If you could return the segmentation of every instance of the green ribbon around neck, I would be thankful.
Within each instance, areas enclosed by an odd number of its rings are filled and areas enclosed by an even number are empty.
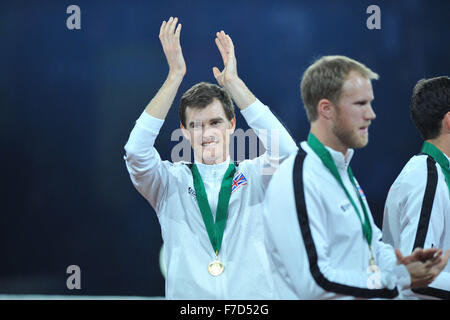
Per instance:
[[[236,171],[235,164],[231,162],[223,178],[221,185],[216,213],[216,218],[214,223],[213,215],[208,200],[204,184],[196,164],[192,165],[191,169],[193,176],[194,188],[196,192],[196,196],[198,205],[212,246],[217,257],[220,250],[224,232],[228,215],[228,211],[229,201],[231,194],[233,177]]]
[[[426,154],[433,158],[439,165],[445,177],[445,179],[450,193],[450,163],[448,159],[442,151],[437,148],[437,147],[430,143],[425,141],[422,148],[421,152],[425,153]]]
[[[355,188],[359,201],[363,210],[364,218],[364,223],[362,220],[360,212],[349,192],[345,186],[339,173],[336,165],[329,151],[325,147],[317,138],[313,133],[309,133],[307,142],[313,151],[318,155],[322,162],[329,170],[336,179],[345,192],[353,207],[358,217],[361,224],[364,236],[370,248],[371,247],[372,237],[372,229],[367,209],[365,204],[356,185],[356,181],[350,166],[348,166],[348,172],[351,182]]]

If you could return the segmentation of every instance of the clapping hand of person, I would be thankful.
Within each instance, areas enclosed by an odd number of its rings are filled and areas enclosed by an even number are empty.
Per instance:
[[[426,287],[434,281],[434,280],[445,267],[450,257],[450,250],[447,250],[444,255],[442,250],[435,248],[428,249],[416,248],[410,256],[404,257],[398,249],[395,250],[398,264],[404,264],[410,273],[411,281],[411,288],[419,288]]]
[[[169,76],[175,77],[179,78],[184,76],[186,72],[186,66],[181,47],[180,40],[180,35],[182,26],[181,23],[178,23],[178,18],[170,17],[168,21],[163,21],[160,29],[159,38],[161,42],[167,62],[169,66]]]
[[[223,31],[221,31],[216,33],[215,43],[221,55],[224,66],[223,70],[221,72],[218,67],[213,67],[213,73],[218,84],[223,87],[229,92],[237,106],[242,110],[246,108],[256,100],[256,98],[238,75],[237,68],[237,61],[235,55],[234,45],[230,36]]]

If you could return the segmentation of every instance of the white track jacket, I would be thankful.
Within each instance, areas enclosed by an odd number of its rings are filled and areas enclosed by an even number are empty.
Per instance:
[[[264,238],[262,212],[263,198],[272,175],[263,174],[263,168],[283,159],[298,148],[287,131],[267,107],[258,100],[241,112],[247,122],[258,136],[259,129],[269,129],[269,135],[278,133],[279,139],[262,139],[266,152],[256,159],[242,161],[238,164],[235,176],[239,183],[232,192],[229,205],[229,212],[219,257],[226,269],[220,276],[214,277],[208,273],[208,265],[215,257],[196,199],[191,170],[185,162],[174,163],[162,160],[154,147],[154,142],[164,121],[152,117],[144,112],[137,121],[125,147],[125,160],[132,182],[141,195],[146,198],[156,212],[161,228],[164,245],[166,272],[166,298],[171,299],[273,299],[273,283]],[[203,180],[211,209],[215,214],[221,182],[230,160],[221,164],[213,165],[197,164]]]
[[[369,209],[369,216],[373,232],[372,243],[374,256],[380,272],[368,272],[370,250],[362,231],[362,226],[354,209],[341,186],[306,142],[301,142],[301,149],[285,160],[274,175],[267,191],[267,210],[264,215],[267,232],[266,240],[271,260],[277,297],[281,299],[344,299],[397,298],[401,289],[410,285],[410,276],[405,266],[398,266],[394,250],[391,246],[380,241],[381,232],[375,224]],[[368,208],[362,189],[356,191],[350,180],[347,169],[354,152],[349,148],[346,156],[326,146],[333,158],[344,184],[362,213],[362,209],[357,196],[357,192],[361,193]]]

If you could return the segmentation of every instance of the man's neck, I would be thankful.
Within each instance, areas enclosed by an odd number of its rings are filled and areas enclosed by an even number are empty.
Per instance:
[[[311,133],[315,135],[319,140],[322,144],[335,150],[342,153],[344,156],[347,154],[348,148],[347,146],[343,145],[341,141],[332,133],[330,129],[322,125],[318,122],[315,122],[311,124]]]
[[[450,157],[450,134],[446,134],[448,135],[442,135],[434,139],[425,140],[427,141],[427,142],[432,144],[436,147],[448,157]]]
[[[205,159],[201,158],[199,159],[196,157],[194,157],[194,161],[197,163],[200,163],[206,165],[212,165],[221,164],[227,161],[227,160],[229,156],[228,154],[226,155],[224,155],[224,157],[213,159]]]

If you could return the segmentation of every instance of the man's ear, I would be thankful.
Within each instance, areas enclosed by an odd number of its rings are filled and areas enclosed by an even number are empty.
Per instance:
[[[190,132],[186,129],[184,127],[182,123],[180,123],[180,127],[182,131],[184,137],[189,141],[191,141],[191,137]]]
[[[444,117],[444,121],[447,126],[447,128],[450,132],[450,111],[446,113]]]
[[[236,117],[232,117],[234,118],[230,120],[230,135],[234,133],[236,126]]]
[[[333,102],[327,99],[321,99],[318,103],[318,113],[319,117],[321,116],[328,120],[333,119],[335,118],[336,114],[336,107]]]
[[[450,111],[445,114],[441,122],[441,127],[439,135],[445,135],[450,134]]]

